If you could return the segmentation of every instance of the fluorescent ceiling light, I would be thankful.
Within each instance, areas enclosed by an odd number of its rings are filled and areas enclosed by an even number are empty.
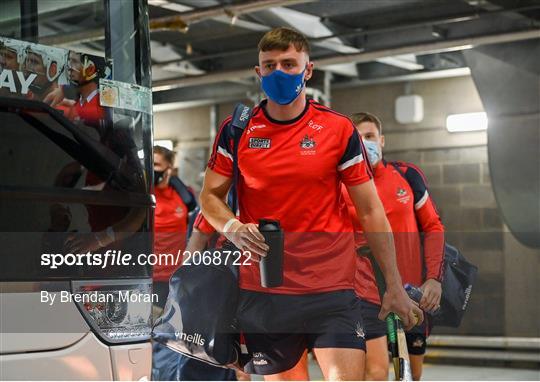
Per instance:
[[[448,116],[446,120],[446,127],[449,132],[463,132],[476,131],[487,130],[488,126],[488,121],[486,112],[477,112],[475,113],[453,114]]]
[[[154,140],[154,146],[159,146],[164,147],[170,150],[173,150],[174,146],[173,141],[171,140]]]

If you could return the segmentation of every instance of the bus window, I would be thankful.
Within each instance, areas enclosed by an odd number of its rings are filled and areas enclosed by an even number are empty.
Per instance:
[[[105,250],[110,246],[142,253],[151,251],[152,203],[151,191],[152,157],[152,129],[149,44],[146,2],[137,0],[7,0],[2,2],[0,21],[0,172],[0,221],[3,242],[14,244],[4,246],[0,254],[6,265],[1,267],[0,280],[64,278],[112,277],[116,273],[68,269],[65,273],[40,269],[38,257],[44,250],[65,249],[67,240],[75,235],[91,238],[78,240],[73,250]],[[147,266],[119,269],[121,276],[148,277],[149,271]],[[113,232],[114,242],[101,247],[102,240],[91,240],[95,233]]]

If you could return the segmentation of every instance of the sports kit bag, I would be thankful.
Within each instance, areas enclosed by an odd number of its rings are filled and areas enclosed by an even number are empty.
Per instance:
[[[475,280],[478,272],[478,268],[467,260],[456,248],[445,242],[441,301],[439,310],[433,316],[433,325],[455,327],[459,327],[467,307]]]
[[[455,247],[445,242],[442,278],[442,293],[440,307],[432,317],[432,324],[440,326],[459,327],[469,302],[471,292],[478,272],[478,268],[467,260]],[[397,170],[404,179],[408,181],[404,173],[395,162],[391,162],[392,166]]]
[[[235,328],[235,319],[238,296],[238,269],[234,262],[235,256],[230,254],[238,250],[230,243],[226,243],[223,248],[208,250],[198,256],[193,256],[190,260],[190,264],[179,267],[171,277],[169,284],[169,294],[162,314],[155,322],[152,335],[154,340],[177,352],[212,365],[225,367],[238,361],[240,356],[239,334]],[[239,140],[251,117],[251,108],[239,103],[235,108],[229,127],[232,131],[234,143],[233,152],[233,185],[236,185],[238,177],[237,148]],[[233,211],[237,210],[237,202],[236,187],[232,187],[233,199]]]

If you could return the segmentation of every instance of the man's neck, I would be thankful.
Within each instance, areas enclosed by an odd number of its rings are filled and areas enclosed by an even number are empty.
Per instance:
[[[168,188],[169,187],[169,183],[168,181],[166,182],[162,182],[157,185],[156,184],[156,188],[163,190]]]
[[[375,174],[376,174],[378,169],[380,169],[384,164],[383,165],[383,161],[382,159],[374,165],[373,164],[372,169],[374,173]]]
[[[303,90],[297,98],[291,103],[287,105],[281,105],[269,99],[266,105],[266,111],[269,116],[273,119],[279,121],[287,121],[292,120],[300,115],[304,110],[307,102],[305,94],[305,90]]]
[[[94,82],[89,82],[79,87],[80,97],[81,95],[82,99],[86,101],[88,96],[95,90],[97,89],[97,84]]]

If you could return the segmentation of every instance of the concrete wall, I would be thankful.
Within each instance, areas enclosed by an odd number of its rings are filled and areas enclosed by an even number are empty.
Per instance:
[[[336,89],[332,90],[332,108],[347,115],[359,111],[369,111],[379,116],[383,122],[383,131],[386,137],[385,155],[387,159],[413,162],[425,171],[432,196],[437,204],[447,231],[447,240],[458,247],[468,259],[479,267],[479,274],[463,324],[459,329],[437,328],[436,333],[458,333],[462,334],[539,336],[539,297],[540,280],[538,276],[540,253],[521,247],[505,229],[491,186],[488,161],[486,132],[448,133],[445,127],[447,114],[483,111],[483,107],[471,77],[419,81],[408,84],[400,83],[365,86],[360,88]],[[201,179],[198,175],[203,169],[208,153],[208,140],[210,125],[210,107],[155,114],[155,138],[175,138],[179,143],[178,148],[186,147],[185,153],[180,156],[178,163],[185,180],[197,188]],[[394,118],[394,100],[407,90],[424,98],[424,120],[417,124],[401,125]],[[222,120],[233,109],[233,103],[218,106],[218,120]],[[197,151],[188,148],[187,141],[199,139]]]

